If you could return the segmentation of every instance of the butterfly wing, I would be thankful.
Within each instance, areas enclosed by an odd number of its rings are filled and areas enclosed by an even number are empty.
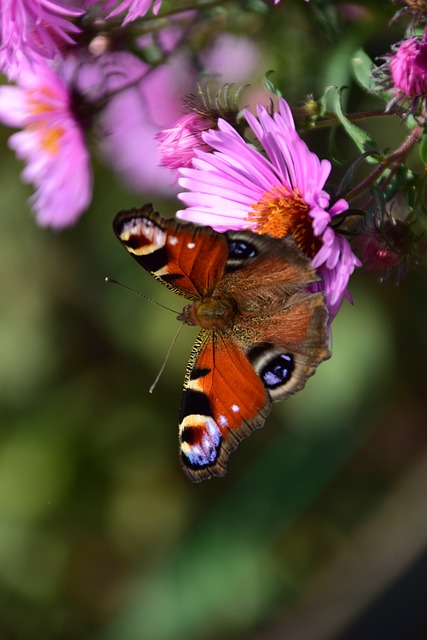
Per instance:
[[[164,218],[154,210],[151,204],[146,204],[142,208],[119,212],[113,221],[113,228],[120,241],[141,266],[170,289],[190,299],[198,298],[212,290],[222,277],[228,254],[228,247],[225,237],[209,228]]]
[[[179,425],[179,443],[181,464],[186,474],[192,481],[197,482],[215,476],[225,476],[228,456],[243,438],[247,437],[253,430],[262,426],[270,410],[271,401],[264,385],[238,342],[217,332],[202,331],[196,343],[188,366],[181,405]]]

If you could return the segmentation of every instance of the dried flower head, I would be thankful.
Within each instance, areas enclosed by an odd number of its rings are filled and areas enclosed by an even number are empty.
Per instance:
[[[420,22],[425,22],[427,14],[427,0],[393,0],[397,4],[405,4],[394,16],[392,21],[399,19],[403,15],[411,14],[413,24]]]
[[[363,223],[364,228],[357,241],[362,263],[365,268],[377,274],[381,283],[393,276],[398,285],[410,264],[417,264],[421,261],[417,251],[417,246],[419,238],[414,229],[413,221],[408,217],[404,219],[392,216],[390,212],[381,213],[377,212],[371,219]]]

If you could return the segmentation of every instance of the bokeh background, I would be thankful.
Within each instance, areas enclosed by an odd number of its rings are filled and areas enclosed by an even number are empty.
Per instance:
[[[253,434],[231,457],[228,476],[193,486],[180,470],[177,451],[177,419],[183,376],[195,333],[188,327],[182,332],[153,395],[148,393],[176,329],[174,315],[103,281],[106,274],[179,311],[184,303],[153,281],[131,260],[113,235],[111,225],[115,212],[152,200],[165,215],[173,215],[177,201],[126,187],[95,158],[95,193],[91,207],[75,227],[59,234],[37,227],[25,202],[31,191],[18,180],[21,167],[7,147],[8,130],[0,130],[0,196],[2,215],[0,245],[0,634],[1,640],[210,640],[216,638],[262,640],[422,640],[427,638],[427,446],[426,341],[427,307],[425,266],[410,270],[398,287],[392,279],[380,285],[374,275],[361,271],[352,278],[353,307],[347,302],[333,324],[333,357],[321,366],[302,392],[284,403],[275,405],[264,429]],[[360,92],[351,78],[350,57],[362,45],[374,58],[402,36],[404,22],[387,25],[394,9],[389,3],[340,3],[343,36],[332,42],[312,7],[302,2],[285,0],[267,16],[251,21],[250,39],[260,54],[250,81],[260,87],[265,70],[276,69],[274,80],[290,103],[297,107],[308,92],[319,96],[326,84],[349,85],[348,102],[351,111],[380,107],[380,103]],[[375,120],[366,124],[384,147],[393,147],[406,133],[400,122],[390,118],[382,128]],[[314,132],[305,137],[322,158],[329,156],[327,136]],[[357,151],[340,135],[335,143],[347,164]],[[342,168],[332,174],[337,183]]]

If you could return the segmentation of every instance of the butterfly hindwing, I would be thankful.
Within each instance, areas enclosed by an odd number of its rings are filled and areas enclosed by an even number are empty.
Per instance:
[[[195,351],[188,366],[181,406],[179,436],[181,462],[185,472],[195,482],[214,476],[225,476],[228,457],[242,439],[247,437],[254,429],[262,427],[271,409],[272,402],[285,399],[303,387],[308,377],[313,374],[318,363],[330,356],[326,344],[320,339],[324,332],[325,318],[322,293],[291,297],[288,308],[269,319],[269,326],[260,331],[258,318],[242,322],[239,328],[227,335],[216,332],[202,332],[195,346]]]
[[[140,209],[135,209],[117,214],[113,224],[116,235],[128,251],[143,267],[164,284],[176,292],[189,298],[197,298],[207,293],[219,282],[223,274],[228,254],[227,243],[221,234],[214,232],[211,228],[197,226],[190,223],[180,223],[172,219],[164,218],[154,210],[151,204],[146,204]]]
[[[249,435],[255,429],[262,426],[270,410],[271,401],[265,387],[238,342],[230,337],[224,338],[219,332],[201,332],[188,367],[181,404],[179,430],[180,457],[183,468],[190,479],[197,482],[206,478],[225,475],[228,456],[236,447],[241,440]]]

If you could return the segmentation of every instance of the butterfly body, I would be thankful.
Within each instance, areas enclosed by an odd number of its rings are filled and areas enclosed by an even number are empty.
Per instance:
[[[319,363],[329,357],[327,315],[322,293],[310,291],[310,286],[319,280],[309,261],[289,238],[279,239],[258,235],[246,230],[218,233],[209,228],[164,218],[148,204],[139,209],[119,213],[113,222],[116,235],[132,256],[157,279],[169,288],[190,300],[178,317],[181,321],[201,328],[186,370],[179,422],[180,459],[184,470],[193,482],[225,474],[228,456],[241,440],[263,424],[271,408],[271,403],[285,398],[302,388]]]
[[[198,325],[202,328],[210,330],[224,330],[232,328],[235,321],[236,314],[232,300],[213,298],[209,298],[202,301],[197,301],[184,307],[182,313],[178,315],[178,320],[182,321],[192,326]]]

